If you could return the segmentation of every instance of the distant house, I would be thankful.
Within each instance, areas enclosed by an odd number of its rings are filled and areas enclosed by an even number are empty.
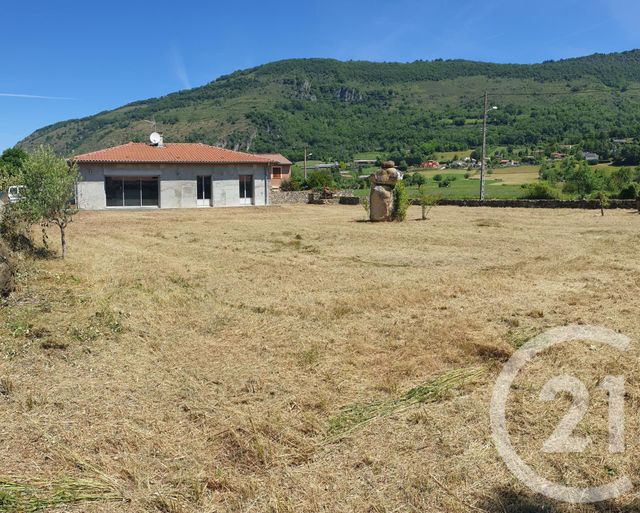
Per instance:
[[[337,169],[340,167],[338,162],[333,162],[335,163],[330,163],[318,164],[310,168],[310,169],[317,170],[328,170]]]
[[[452,161],[449,165],[450,168],[466,168],[469,166],[469,162],[464,160],[455,160],[457,161]]]
[[[562,159],[566,157],[566,154],[565,154],[558,152],[553,152],[550,154],[550,158],[554,160],[558,160]]]
[[[181,208],[214,207],[269,204],[269,184],[272,172],[271,167],[279,165],[272,158],[229,150],[204,144],[176,143],[165,144],[160,140],[159,144],[130,143],[77,156],[72,159],[78,166],[80,177],[76,189],[77,204],[81,209],[94,210],[115,208]]]
[[[264,157],[274,162],[271,169],[271,182],[270,184],[272,189],[279,189],[282,181],[287,181],[291,179],[291,170],[292,162],[282,155],[280,154],[259,154],[259,156]]]
[[[627,144],[631,142],[629,139],[614,139],[616,138],[612,139],[613,143],[618,144]]]
[[[598,154],[591,152],[582,152],[582,155],[587,162],[590,163],[598,163],[600,159]]]
[[[432,160],[428,160],[430,161],[422,162],[420,165],[421,168],[426,169],[436,169],[440,168],[440,164],[438,161]]]
[[[357,166],[367,166],[374,165],[378,162],[374,159],[357,159],[359,160],[354,160],[354,164]]]

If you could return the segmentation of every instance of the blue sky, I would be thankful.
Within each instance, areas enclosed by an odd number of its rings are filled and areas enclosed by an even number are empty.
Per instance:
[[[298,57],[326,57],[383,61],[411,61],[419,59],[460,58],[500,62],[524,63],[640,48],[640,0],[484,0],[402,0],[388,1],[364,0],[280,1],[108,0],[103,2],[56,0],[4,0],[1,5],[0,44],[2,63],[0,75],[0,150],[11,146],[37,128],[59,121],[89,115],[134,101],[204,84],[223,74],[275,60]]]

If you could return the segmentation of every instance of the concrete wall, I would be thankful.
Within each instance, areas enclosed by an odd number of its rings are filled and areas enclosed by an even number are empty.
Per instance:
[[[90,210],[110,208],[132,208],[130,207],[107,207],[104,185],[105,176],[159,176],[160,188],[159,207],[164,208],[197,208],[197,176],[212,176],[212,206],[218,207],[233,206],[240,206],[239,189],[239,175],[252,175],[254,179],[254,205],[269,205],[270,171],[268,165],[193,165],[129,164],[125,165],[81,164],[79,168],[81,179],[77,185],[78,208]]]

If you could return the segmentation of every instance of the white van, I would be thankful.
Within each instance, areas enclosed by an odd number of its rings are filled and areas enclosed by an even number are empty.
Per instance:
[[[15,185],[8,188],[7,194],[9,203],[15,203],[25,198],[24,192],[26,188],[24,185]]]

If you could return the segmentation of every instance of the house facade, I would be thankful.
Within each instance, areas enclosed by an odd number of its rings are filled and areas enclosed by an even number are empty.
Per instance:
[[[275,189],[279,189],[282,181],[289,181],[291,178],[291,170],[292,162],[282,155],[280,154],[260,154],[259,156],[267,158],[273,162],[271,176],[271,187]]]
[[[233,151],[208,145],[180,143],[162,144],[131,143],[77,156],[72,160],[77,163],[80,176],[76,192],[78,208],[89,210],[128,208],[184,208],[268,205],[272,168],[279,164],[269,157]]]

